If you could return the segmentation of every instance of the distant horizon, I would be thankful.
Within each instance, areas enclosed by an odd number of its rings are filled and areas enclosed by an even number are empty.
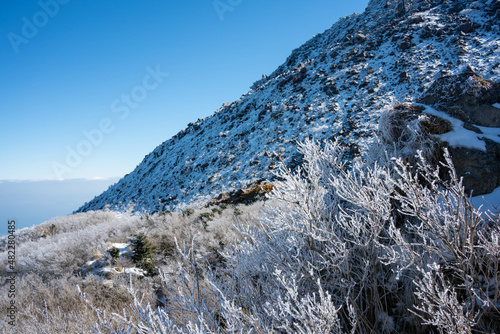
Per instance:
[[[84,178],[86,177],[75,178],[59,179],[55,178],[51,179],[0,179],[0,183],[11,182],[37,182],[52,181],[56,181],[60,182],[67,181],[79,180],[94,181],[105,180],[116,179],[120,179],[124,177],[122,176],[111,176],[109,177],[92,177]]]
[[[56,217],[63,216],[71,214],[87,202],[100,194],[113,184],[119,181],[120,177],[101,179],[94,180],[82,179],[60,180],[50,180],[28,181],[27,180],[0,182],[0,219],[2,223],[0,225],[0,236],[7,235],[7,226],[6,222],[11,219],[15,219],[17,224],[17,229],[34,226]]]

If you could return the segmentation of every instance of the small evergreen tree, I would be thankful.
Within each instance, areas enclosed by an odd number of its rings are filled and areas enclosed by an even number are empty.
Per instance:
[[[108,250],[108,252],[112,258],[114,260],[118,259],[120,255],[120,250],[117,248],[113,246],[113,247]]]
[[[151,243],[142,232],[131,240],[132,250],[132,259],[137,266],[143,270],[147,271],[148,275],[154,275],[155,271],[153,259],[156,246]]]

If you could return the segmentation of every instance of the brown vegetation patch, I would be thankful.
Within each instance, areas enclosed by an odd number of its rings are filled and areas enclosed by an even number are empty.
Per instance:
[[[447,120],[434,115],[424,113],[425,117],[421,120],[420,124],[423,130],[428,133],[438,135],[446,133],[452,131],[453,128],[451,122]]]
[[[265,195],[272,191],[276,187],[269,183],[260,185],[258,184],[246,189],[241,189],[230,192],[222,193],[210,201],[206,206],[207,207],[214,205],[218,205],[223,203],[228,204],[237,204],[242,203],[247,204],[252,203],[256,201],[265,199]]]

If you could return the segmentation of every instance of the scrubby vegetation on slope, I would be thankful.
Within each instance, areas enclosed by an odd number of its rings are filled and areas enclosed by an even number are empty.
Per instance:
[[[422,107],[398,105],[381,116],[379,139],[366,154],[352,160],[341,141],[320,143],[308,140],[298,147],[305,163],[295,171],[282,166],[268,196],[270,201],[238,206],[222,203],[201,209],[185,207],[177,212],[162,211],[151,214],[105,211],[82,213],[53,220],[35,228],[20,230],[18,234],[19,273],[17,278],[19,315],[16,331],[51,333],[88,332],[92,329],[98,333],[331,333],[464,333],[500,331],[500,218],[498,213],[482,213],[472,205],[448,154],[443,155],[441,146],[434,136],[436,127],[450,129],[445,120],[423,113]],[[1,292],[0,303],[5,311],[7,293]],[[7,333],[10,329],[4,319],[0,328]],[[0,247],[5,248],[5,239],[0,239]]]
[[[18,308],[16,329],[7,324],[8,286],[2,280],[0,290],[0,333],[79,333],[90,332],[92,324],[98,321],[97,314],[80,299],[77,285],[93,305],[110,314],[114,312],[121,314],[125,309],[128,313],[133,299],[126,289],[130,283],[144,296],[144,301],[157,306],[164,305],[165,298],[161,290],[160,277],[153,275],[145,278],[135,266],[142,266],[155,272],[160,268],[163,275],[168,275],[170,282],[175,282],[178,276],[178,263],[181,259],[176,246],[176,240],[196,246],[196,259],[206,258],[215,264],[222,260],[217,252],[241,236],[231,227],[236,213],[242,222],[253,225],[262,203],[238,207],[223,205],[205,209],[189,209],[190,215],[184,215],[180,212],[159,212],[147,215],[133,212],[132,207],[128,212],[94,211],[56,218],[38,226],[17,231],[17,256],[19,271],[16,277],[16,304]],[[142,244],[124,256],[117,254],[112,245],[118,243],[129,244]],[[7,263],[6,238],[0,238],[0,263]],[[211,220],[204,221],[203,214],[208,212],[212,214]],[[6,278],[6,267],[1,267],[0,275]]]
[[[269,208],[261,219],[262,225],[258,228],[238,227],[246,237],[224,252],[224,265],[215,268],[192,256],[195,247],[185,247],[182,252],[185,263],[175,285],[162,275],[163,288],[172,293],[165,307],[156,308],[135,299],[132,308],[140,322],[117,316],[111,319],[102,317],[97,328],[98,332],[199,333],[283,333],[453,333],[496,332],[500,330],[500,291],[498,272],[500,261],[500,220],[498,215],[485,215],[472,206],[447,154],[441,167],[448,175],[447,182],[440,179],[440,169],[429,166],[421,154],[417,159],[417,166],[411,166],[400,158],[356,159],[348,169],[343,161],[344,151],[338,143],[326,143],[323,148],[313,142],[307,142],[299,147],[305,158],[305,165],[295,173],[283,168],[280,175],[285,180],[277,183],[271,197],[283,205]],[[116,331],[112,329],[118,322],[123,329]]]
[[[498,215],[485,215],[472,206],[447,156],[442,167],[448,176],[446,181],[441,180],[442,170],[428,166],[421,154],[415,166],[388,154],[359,158],[346,165],[343,158],[344,151],[338,143],[319,144],[308,141],[300,146],[305,163],[296,173],[282,168],[280,175],[283,181],[277,182],[258,225],[245,223],[259,216],[254,210],[262,204],[239,208],[248,214],[235,216],[232,208],[220,208],[221,212],[190,210],[190,215],[163,213],[147,216],[128,216],[136,222],[135,230],[148,238],[141,243],[158,247],[155,257],[160,273],[150,278],[114,277],[112,285],[104,285],[97,272],[82,278],[51,271],[52,278],[41,277],[26,267],[20,283],[26,293],[19,325],[21,329],[43,332],[88,331],[93,322],[97,333],[227,333],[231,332],[348,333],[427,333],[436,332],[447,333],[498,332],[500,328],[500,289],[498,273],[500,262],[500,220]],[[78,301],[77,283],[86,302]],[[122,241],[129,230],[125,233],[109,241]],[[27,258],[40,256],[35,249]],[[229,226],[233,221],[236,229],[231,234]],[[206,219],[206,212],[212,213],[214,219]],[[47,240],[55,236],[40,237],[39,241]],[[96,216],[113,214],[95,212]],[[232,236],[240,241],[231,243]]]

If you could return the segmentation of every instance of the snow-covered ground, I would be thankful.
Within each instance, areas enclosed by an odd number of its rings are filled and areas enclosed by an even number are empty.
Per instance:
[[[82,270],[85,275],[92,274],[101,277],[108,277],[110,274],[115,275],[130,275],[143,276],[145,275],[145,271],[139,268],[135,267],[131,259],[131,243],[111,243],[107,249],[105,254],[88,260],[82,268]],[[109,262],[106,258],[107,254],[113,247],[119,250],[117,260],[111,261],[114,264],[106,264]],[[109,279],[102,282],[105,284],[113,284],[113,280]]]

